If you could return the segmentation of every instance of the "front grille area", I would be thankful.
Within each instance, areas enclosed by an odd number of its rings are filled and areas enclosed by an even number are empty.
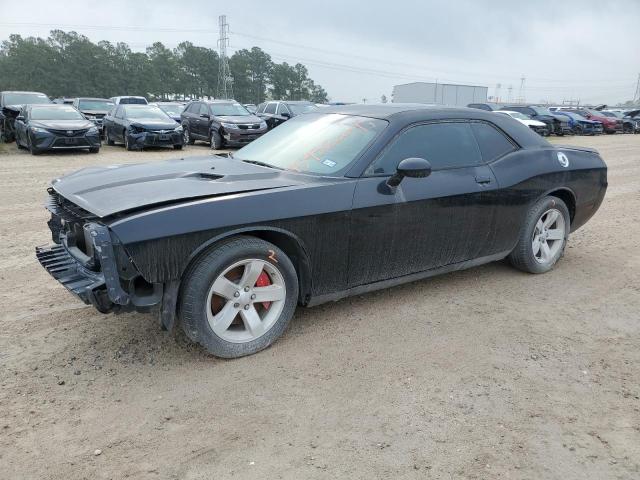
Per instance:
[[[239,129],[245,130],[250,129],[258,129],[260,128],[260,124],[242,124],[238,125]]]
[[[88,130],[89,129],[73,130],[66,130],[48,129],[49,132],[58,135],[66,137],[71,137],[85,135]]]
[[[46,202],[45,207],[53,214],[68,222],[74,222],[91,220],[96,218],[96,216],[85,210],[61,196],[53,188],[49,188],[49,197]]]

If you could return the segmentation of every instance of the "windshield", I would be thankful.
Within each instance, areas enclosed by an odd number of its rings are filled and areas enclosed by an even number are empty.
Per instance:
[[[162,120],[166,121],[171,120],[159,107],[152,107],[147,106],[143,107],[125,107],[125,116],[130,119],[141,119]]]
[[[238,103],[214,103],[210,105],[213,116],[247,116],[252,115],[245,107]]]
[[[121,97],[118,103],[121,104],[136,104],[145,105],[148,103],[146,99],[141,97]]]
[[[313,104],[295,104],[291,103],[286,105],[288,105],[288,106],[295,115],[298,115],[310,112],[320,110]]]
[[[49,98],[45,95],[40,93],[5,93],[3,96],[3,105],[12,105],[35,104],[47,104],[52,103]]]
[[[553,114],[547,107],[533,106],[529,107],[534,110],[538,115],[547,115],[552,116]]]
[[[63,106],[53,106],[49,107],[42,107],[32,108],[31,111],[30,116],[32,120],[84,120],[84,118],[75,108]]]
[[[384,120],[355,116],[349,116],[337,114],[320,114],[312,113],[299,116],[282,124],[238,151],[233,157],[242,160],[259,162],[279,168],[309,173],[331,175],[349,166],[375,137],[388,125]]]
[[[160,110],[161,109],[169,115],[172,116],[179,116],[183,111],[185,107],[183,105],[179,104],[172,104],[170,105],[159,105]]]
[[[114,105],[114,103],[107,100],[79,100],[78,105],[80,110],[88,110],[107,111],[111,109]]]

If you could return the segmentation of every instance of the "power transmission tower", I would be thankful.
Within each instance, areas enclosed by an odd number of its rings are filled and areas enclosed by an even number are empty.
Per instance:
[[[633,99],[635,104],[640,104],[640,74],[638,74],[638,77],[636,86],[636,90],[634,95],[634,99]]]
[[[507,102],[510,103],[512,102],[512,94],[513,86],[511,85],[510,84],[507,90],[508,90],[508,98]]]
[[[219,38],[218,42],[219,52],[219,67],[217,89],[217,98],[225,99],[229,99],[233,98],[233,91],[232,87],[233,79],[230,70],[228,61],[227,48],[229,45],[229,26],[226,20],[226,15],[221,15],[219,18]]]
[[[524,94],[525,84],[526,79],[523,75],[520,80],[521,80],[519,91],[519,97],[518,95],[517,103],[525,103],[525,98]]]

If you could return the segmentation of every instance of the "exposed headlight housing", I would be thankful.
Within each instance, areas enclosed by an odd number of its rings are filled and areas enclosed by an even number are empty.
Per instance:
[[[267,128],[267,123],[265,121],[261,121],[260,123],[260,127],[258,128],[262,129]]]
[[[229,123],[221,123],[221,126],[226,129],[229,129],[234,130],[239,129],[238,125]]]
[[[182,133],[183,131],[183,127],[179,125],[180,126],[178,126],[173,130],[178,133]]]
[[[99,132],[98,128],[95,126],[93,126],[89,128],[87,132],[89,134],[98,134]]]
[[[34,126],[30,127],[30,131],[33,133],[47,133],[48,131],[46,129],[38,127],[32,127]]]
[[[129,130],[134,133],[141,133],[145,131],[146,130],[142,127],[138,125],[130,125]]]

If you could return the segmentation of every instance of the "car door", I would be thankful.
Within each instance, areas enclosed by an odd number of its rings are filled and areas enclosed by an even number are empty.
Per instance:
[[[112,138],[116,139],[124,143],[125,119],[125,109],[124,105],[120,104],[117,108],[113,119],[112,132]]]
[[[197,124],[196,128],[196,132],[198,136],[204,139],[208,139],[209,127],[210,119],[211,115],[209,105],[205,103],[201,103],[198,115],[196,119]]]
[[[369,167],[357,184],[353,204],[349,264],[349,287],[393,278],[462,262],[490,254],[492,247],[490,240],[496,207],[488,192],[497,188],[497,183],[491,169],[485,164],[470,121],[448,121],[412,125],[396,136]],[[385,182],[394,173],[400,160],[413,157],[426,158],[432,165],[432,174],[425,178],[404,178],[395,190],[388,189]]]
[[[277,124],[275,120],[277,106],[277,102],[268,102],[265,107],[264,112],[261,116],[265,121],[270,129],[274,128]]]
[[[276,116],[274,117],[274,121],[276,126],[286,121],[292,117],[292,113],[288,107],[285,103],[282,102],[278,104]]]
[[[114,116],[116,109],[117,111],[117,106],[113,106],[105,116],[103,119],[103,134],[106,138],[108,132],[110,136],[111,134],[112,136],[113,118],[113,114]]]

